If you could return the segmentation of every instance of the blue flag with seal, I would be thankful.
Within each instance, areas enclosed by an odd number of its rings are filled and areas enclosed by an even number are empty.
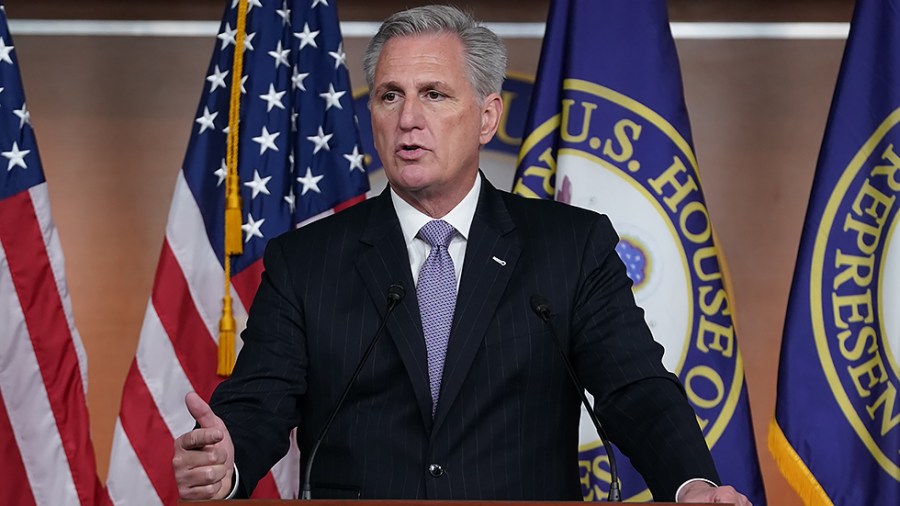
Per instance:
[[[609,0],[601,2],[582,0],[557,0],[552,3],[513,192],[533,198],[549,198],[608,214],[622,239],[617,248],[634,283],[634,293],[657,340],[666,347],[664,364],[681,378],[723,480],[747,495],[758,506],[766,502],[758,463],[741,358],[735,339],[733,312],[725,286],[724,266],[720,260],[699,180],[677,58],[664,1]],[[585,500],[605,499],[609,486],[608,459],[590,423],[583,423],[579,456]],[[622,456],[618,456],[623,499],[637,501],[652,499],[648,487]]]
[[[900,376],[900,241],[896,235],[900,189],[900,30],[900,0],[859,0],[856,6],[820,153],[795,271],[782,343],[775,418],[769,429],[769,446],[782,472],[807,504],[875,505],[900,504]]]

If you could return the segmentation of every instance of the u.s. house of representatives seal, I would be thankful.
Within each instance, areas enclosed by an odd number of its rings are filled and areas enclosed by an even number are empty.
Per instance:
[[[874,460],[894,479],[900,480],[900,411],[897,393],[900,385],[900,240],[897,236],[900,176],[900,107],[875,129],[843,171],[828,200],[817,232],[810,270],[810,307],[818,357],[834,397],[846,419]]]
[[[564,202],[608,214],[621,238],[617,250],[634,282],[634,293],[657,340],[665,346],[664,364],[680,377],[710,448],[714,447],[733,416],[743,384],[742,361],[736,347],[732,311],[725,291],[723,269],[715,248],[712,227],[697,177],[697,164],[691,146],[671,123],[650,108],[612,89],[588,81],[568,79],[564,82],[561,112],[544,122],[523,141],[522,158],[538,161],[525,168],[513,192],[534,197],[541,188]],[[588,500],[605,497],[609,481],[608,461],[589,423],[582,425],[581,469],[584,496]],[[623,474],[623,496],[637,501],[651,498],[642,482]]]

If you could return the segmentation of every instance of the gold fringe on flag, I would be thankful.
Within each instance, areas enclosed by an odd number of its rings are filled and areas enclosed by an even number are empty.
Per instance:
[[[770,422],[768,434],[768,446],[781,473],[807,506],[833,506],[832,501],[802,459],[787,440],[776,420]]]
[[[235,359],[235,339],[236,325],[233,315],[230,291],[231,287],[231,257],[243,254],[243,246],[241,234],[242,216],[242,204],[239,192],[238,166],[239,120],[244,41],[246,33],[246,17],[248,9],[248,0],[240,0],[237,14],[235,46],[231,78],[229,120],[226,157],[225,216],[224,245],[224,266],[225,274],[223,308],[219,326],[219,334],[217,374],[222,377],[229,377],[233,370]]]

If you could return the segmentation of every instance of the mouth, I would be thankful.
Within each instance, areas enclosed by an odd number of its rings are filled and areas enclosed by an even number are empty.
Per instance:
[[[425,148],[420,145],[416,144],[401,144],[396,151],[398,157],[404,160],[415,160],[423,156],[425,152]]]

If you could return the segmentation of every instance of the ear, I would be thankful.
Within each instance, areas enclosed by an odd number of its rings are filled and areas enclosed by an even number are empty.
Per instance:
[[[503,113],[503,102],[501,96],[493,92],[484,99],[482,110],[482,118],[480,134],[480,141],[481,145],[487,144],[494,136],[498,128],[501,117]]]

